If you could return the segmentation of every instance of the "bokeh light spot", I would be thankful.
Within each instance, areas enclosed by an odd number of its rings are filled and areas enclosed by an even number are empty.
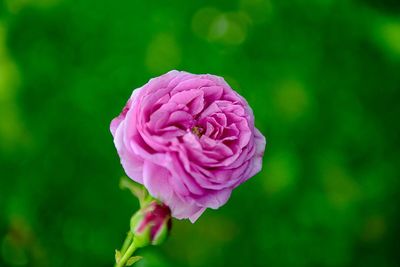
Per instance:
[[[288,120],[292,120],[296,119],[305,113],[310,103],[309,96],[304,85],[300,81],[296,80],[284,80],[277,88],[275,94],[275,101],[278,113]]]
[[[354,180],[351,176],[342,165],[338,159],[338,155],[334,154],[327,157],[321,157],[321,161],[320,170],[322,176],[322,180],[328,199],[333,206],[339,209],[344,209],[348,207],[356,201],[360,196],[360,189],[358,184]]]
[[[380,215],[372,215],[366,219],[362,235],[362,239],[367,242],[371,242],[379,240],[384,234],[386,230],[386,226],[384,218]]]
[[[19,85],[19,75],[16,64],[12,60],[9,55],[6,45],[6,29],[0,20],[0,118],[1,116],[0,125],[0,147],[11,149],[16,144],[22,143],[26,141],[23,133],[27,133],[24,130],[23,124],[19,116],[19,110],[16,101],[16,90]]]
[[[19,12],[19,11],[25,7],[30,5],[42,8],[50,7],[56,4],[60,0],[6,0],[6,5],[9,11],[9,12],[14,13],[14,14]]]
[[[298,174],[298,160],[295,155],[295,154],[283,151],[277,154],[271,156],[266,163],[265,169],[267,170],[267,176],[264,180],[264,188],[268,194],[273,194],[278,193],[286,189],[291,187],[295,182],[297,178]]]
[[[391,56],[400,57],[400,21],[383,21],[385,22],[381,22],[376,26],[375,37],[377,41],[382,47],[385,51],[389,53]]]
[[[240,0],[239,5],[241,10],[242,10],[248,14],[251,18],[253,22],[258,23],[263,23],[271,18],[273,14],[273,6],[270,0]]]
[[[211,7],[204,7],[206,8],[199,9],[193,16],[191,25],[192,27],[192,31],[198,36],[204,39],[208,38],[210,28],[214,21],[221,13],[220,11],[215,8]]]
[[[179,46],[174,36],[170,34],[165,33],[161,33],[156,35],[149,45],[146,56],[145,63],[149,71],[153,74],[160,74],[168,71],[172,69],[176,69],[180,63],[181,59],[181,51]]]
[[[246,13],[242,12],[221,12],[214,8],[208,7],[199,10],[193,17],[192,22],[192,29],[194,33],[203,39],[213,43],[219,43],[225,45],[238,45],[244,42],[247,36],[248,27],[250,23],[250,19]]]

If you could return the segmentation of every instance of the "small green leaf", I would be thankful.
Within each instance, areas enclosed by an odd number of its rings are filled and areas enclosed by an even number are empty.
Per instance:
[[[132,256],[134,257],[130,257],[127,262],[126,265],[126,266],[130,266],[142,259],[142,256]]]
[[[120,251],[116,249],[115,252],[115,260],[117,264],[120,260],[122,256],[121,252]]]

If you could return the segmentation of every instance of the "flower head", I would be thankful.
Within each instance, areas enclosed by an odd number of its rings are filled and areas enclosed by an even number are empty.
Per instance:
[[[236,92],[220,77],[208,74],[199,75],[176,71],[172,71],[159,77],[152,79],[142,87],[135,90],[120,115],[112,121],[110,128],[114,138],[114,142],[126,173],[133,180],[144,185],[151,195],[169,206],[173,216],[179,219],[188,218],[193,222],[201,215],[206,208],[217,208],[226,203],[233,189],[260,171],[265,147],[265,137],[255,128],[253,113],[245,99]]]

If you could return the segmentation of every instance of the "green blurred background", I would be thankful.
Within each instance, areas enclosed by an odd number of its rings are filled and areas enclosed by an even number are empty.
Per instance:
[[[400,266],[400,213],[399,150],[400,144],[400,2],[396,0],[302,0],[138,1],[0,0],[0,266],[112,266],[115,248],[120,246],[128,229],[128,220],[138,205],[129,193],[119,189],[118,182],[123,173],[109,130],[109,123],[121,110],[133,88],[141,86],[150,78],[173,69],[221,75],[249,101],[255,112],[257,126],[268,139],[263,171],[235,191],[228,203],[217,211],[207,210],[195,225],[187,221],[175,221],[171,237],[163,246],[140,250],[145,259],[136,266],[268,266],[279,267]]]

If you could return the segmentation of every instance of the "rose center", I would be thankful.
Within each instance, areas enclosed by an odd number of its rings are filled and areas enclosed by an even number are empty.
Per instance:
[[[196,136],[200,138],[202,136],[204,131],[203,128],[202,128],[198,126],[194,126],[191,130],[192,133],[196,135]]]

